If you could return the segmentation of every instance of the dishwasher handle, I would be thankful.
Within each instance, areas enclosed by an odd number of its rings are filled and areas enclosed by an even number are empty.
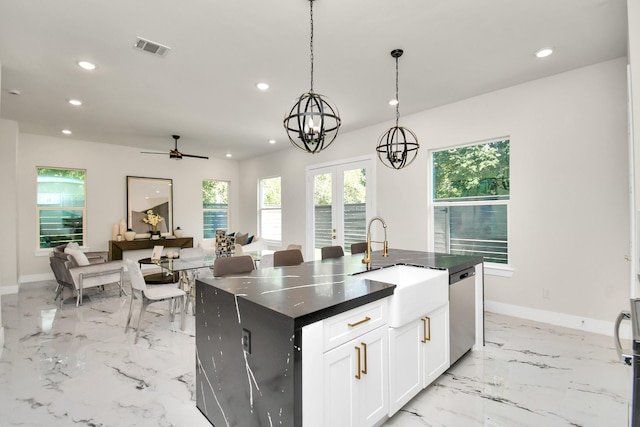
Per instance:
[[[622,320],[631,320],[631,313],[628,311],[622,311],[618,316],[615,322],[614,331],[614,339],[616,351],[618,355],[619,360],[627,365],[632,365],[632,354],[627,350],[623,350],[620,339],[620,327]],[[629,354],[625,353],[629,352]]]
[[[449,284],[453,284],[470,277],[475,276],[476,272],[475,271],[475,267],[472,267],[465,269],[455,273],[451,273],[449,277]]]

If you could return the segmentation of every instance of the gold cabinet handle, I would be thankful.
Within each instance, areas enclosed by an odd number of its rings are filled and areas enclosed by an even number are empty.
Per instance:
[[[367,347],[366,343],[362,342],[361,345],[363,346],[364,356],[364,368],[361,372],[366,375],[367,373]]]
[[[350,327],[354,327],[369,321],[372,319],[370,317],[366,316],[365,318],[357,322],[353,323],[348,323],[349,328]]]
[[[355,349],[357,353],[357,372],[355,376],[356,379],[360,380],[361,378],[361,362],[360,347],[356,346],[355,345]]]
[[[423,330],[424,338],[422,339],[422,343],[427,343],[425,342],[430,341],[430,317],[426,317],[421,319],[423,322]]]

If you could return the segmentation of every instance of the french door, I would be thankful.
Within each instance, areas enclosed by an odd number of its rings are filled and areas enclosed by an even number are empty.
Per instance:
[[[374,186],[375,182],[374,167],[375,163],[371,157],[366,157],[332,164],[312,166],[307,168],[307,225],[307,242],[310,242],[305,259],[320,259],[321,248],[327,246],[342,246],[346,255],[350,253],[350,244],[358,242],[366,241],[366,223],[374,211]]]

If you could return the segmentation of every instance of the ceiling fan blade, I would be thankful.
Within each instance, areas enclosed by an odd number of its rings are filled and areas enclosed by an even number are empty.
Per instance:
[[[209,159],[209,157],[204,156],[194,155],[186,154],[182,153],[182,157],[200,158],[203,159]]]
[[[148,154],[160,154],[165,155],[168,153],[164,152],[141,152],[139,153]]]

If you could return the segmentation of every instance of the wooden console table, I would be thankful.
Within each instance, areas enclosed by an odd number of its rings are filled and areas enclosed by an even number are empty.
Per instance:
[[[129,241],[119,241],[109,240],[109,260],[121,260],[123,259],[122,255],[123,251],[145,249],[153,249],[154,246],[159,245],[166,247],[189,248],[193,247],[193,237],[181,237],[183,238],[167,239],[162,238],[157,240],[144,239],[140,239]]]

